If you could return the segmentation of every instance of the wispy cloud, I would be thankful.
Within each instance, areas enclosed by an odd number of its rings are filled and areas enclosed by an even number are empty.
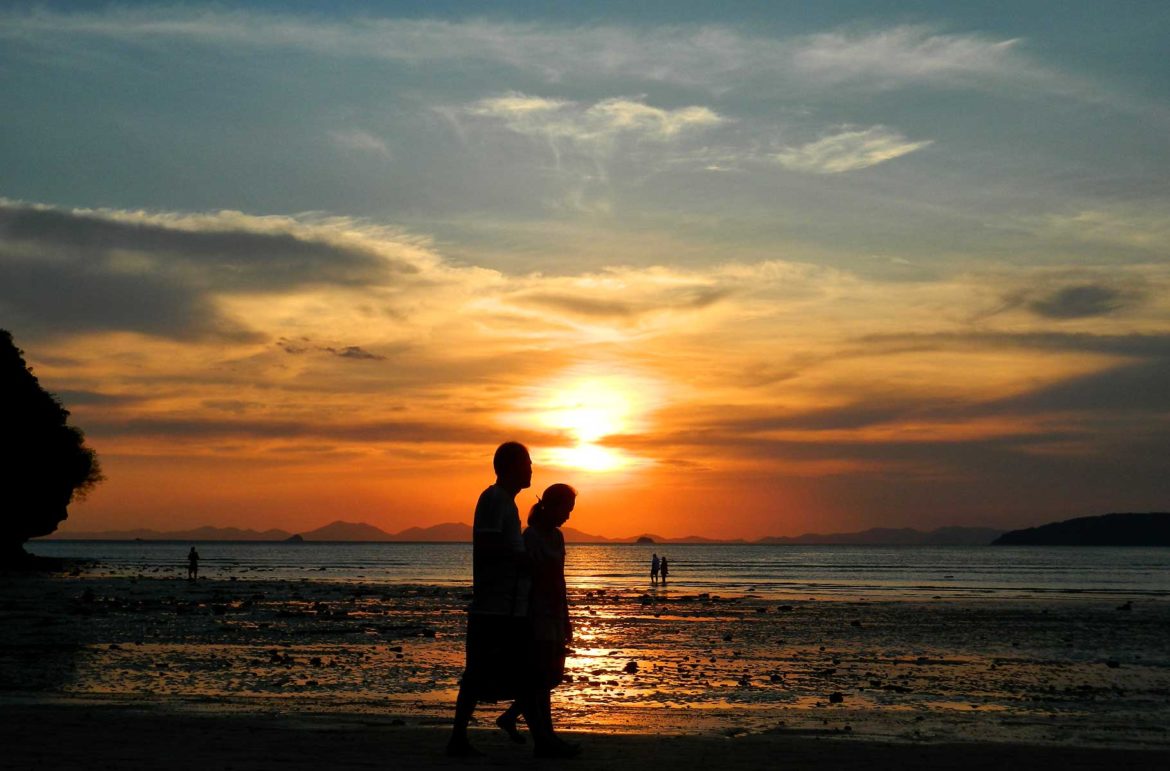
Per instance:
[[[1162,252],[1170,241],[1170,201],[1159,200],[1148,203],[1087,208],[1067,213],[1055,213],[1025,221],[1025,226],[1042,237],[1072,240],[1105,246],[1124,247]]]
[[[640,101],[623,98],[612,98],[589,104],[530,96],[517,93],[480,100],[466,109],[468,115],[497,119],[513,132],[554,141],[562,140],[585,145],[607,144],[624,135],[639,140],[666,142],[688,132],[720,125],[728,120],[705,106],[690,106],[674,109],[658,108]]]
[[[392,158],[392,153],[384,140],[368,132],[358,129],[349,129],[347,130],[336,130],[329,133],[329,137],[335,145],[347,150],[372,154],[387,159]]]
[[[888,86],[911,82],[924,82],[962,84],[1040,78],[1044,73],[1018,55],[1023,42],[1018,39],[993,39],[979,34],[942,34],[929,27],[912,25],[858,32],[833,32],[809,36],[794,47],[793,64],[802,72],[825,83],[865,82]]]
[[[507,146],[509,137],[521,136],[533,145],[512,156],[519,165],[555,169],[554,181],[561,186],[556,203],[545,199],[551,208],[610,213],[610,173],[617,168],[625,174],[653,173],[687,156],[686,148],[710,130],[731,122],[706,106],[692,105],[674,108],[657,107],[641,100],[621,97],[585,102],[528,95],[516,92],[482,99],[456,110],[443,110],[463,135],[473,135],[498,147]]]
[[[973,33],[942,33],[929,26],[905,25],[856,31],[776,37],[749,34],[730,27],[707,25],[677,25],[635,30],[616,26],[532,24],[480,20],[456,21],[365,18],[358,20],[312,19],[288,15],[218,10],[116,8],[94,13],[9,12],[0,26],[0,36],[23,42],[81,37],[113,39],[134,44],[179,39],[207,45],[260,49],[296,49],[323,55],[415,63],[479,61],[536,74],[553,83],[580,77],[622,77],[637,80],[733,90],[739,84],[778,84],[795,93],[808,93],[829,84],[887,88],[924,83],[956,87],[1022,87],[1099,98],[1105,91],[1039,64],[1023,52],[1025,41]]]
[[[903,156],[930,145],[931,141],[911,141],[902,135],[879,125],[862,130],[846,130],[800,146],[787,148],[773,155],[773,159],[782,166],[792,170],[824,174],[835,174],[867,168]]]
[[[314,342],[311,338],[303,337],[297,340],[279,339],[277,345],[288,354],[299,355],[311,352],[324,352],[344,359],[374,361],[380,361],[386,359],[384,355],[373,353],[357,345],[326,345]]]

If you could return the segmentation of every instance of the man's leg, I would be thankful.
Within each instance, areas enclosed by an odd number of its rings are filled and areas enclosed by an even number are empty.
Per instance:
[[[551,723],[540,694],[529,691],[522,695],[515,703],[520,709],[532,735],[535,744],[538,748],[547,744],[552,738]]]
[[[556,735],[553,726],[551,708],[551,689],[541,689],[539,693],[532,696],[531,706],[525,714],[526,720],[536,719],[540,721],[540,731],[533,730],[535,745],[534,754],[538,757],[563,758],[574,757],[580,754],[580,745],[565,741]],[[531,729],[533,723],[529,722]]]

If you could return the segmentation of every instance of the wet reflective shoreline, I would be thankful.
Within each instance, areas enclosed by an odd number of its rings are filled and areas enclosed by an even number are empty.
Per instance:
[[[1113,599],[1081,596],[888,599],[844,596],[798,597],[726,596],[669,587],[652,591],[592,586],[570,590],[578,638],[568,663],[570,678],[554,695],[564,725],[583,730],[736,735],[786,729],[828,730],[890,740],[1021,740],[1128,746],[1168,744],[1170,677],[1170,602],[1136,596],[1127,612]],[[462,663],[466,592],[463,587],[324,580],[282,581],[234,576],[191,583],[176,577],[106,576],[101,568],[5,586],[3,613],[4,692],[234,709],[398,715],[411,724],[440,724],[449,719]],[[37,654],[38,646],[56,645],[56,655]],[[38,668],[53,670],[53,677],[35,677]]]

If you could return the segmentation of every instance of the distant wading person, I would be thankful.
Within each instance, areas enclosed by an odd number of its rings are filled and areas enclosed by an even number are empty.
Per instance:
[[[660,560],[660,575],[662,584],[666,584],[667,580],[669,568],[667,559],[665,555],[663,555]]]
[[[553,736],[548,714],[542,714],[545,701],[541,693],[533,657],[533,640],[527,612],[530,561],[524,547],[515,495],[531,485],[532,465],[528,449],[518,442],[506,442],[497,449],[493,461],[497,481],[480,495],[475,512],[473,527],[473,599],[469,609],[465,667],[457,699],[452,733],[446,749],[449,756],[470,756],[482,754],[469,743],[467,728],[478,701],[517,700],[516,709],[523,714],[533,736],[537,755],[558,757],[576,753],[572,747]]]
[[[551,717],[551,691],[564,680],[566,654],[572,642],[572,625],[569,613],[564,569],[566,553],[564,537],[559,527],[568,521],[575,506],[577,491],[567,484],[559,483],[549,487],[531,510],[523,537],[527,553],[531,561],[532,579],[529,607],[529,616],[533,638],[533,659],[541,702],[539,711],[541,718],[549,720],[543,729],[555,737]],[[514,729],[521,705],[514,704],[495,721],[516,741],[522,741]],[[568,756],[579,752],[579,745],[567,742],[558,746],[558,756]]]
[[[652,557],[651,566],[651,580],[652,584],[656,584],[658,581],[660,569],[660,560],[657,554],[655,552]]]
[[[194,546],[190,548],[187,558],[188,565],[187,569],[188,575],[188,580],[197,580],[198,576],[198,565],[200,557]]]

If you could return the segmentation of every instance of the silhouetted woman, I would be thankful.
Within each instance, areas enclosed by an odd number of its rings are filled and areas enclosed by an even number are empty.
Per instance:
[[[531,590],[528,608],[534,642],[533,673],[543,702],[535,712],[545,723],[542,727],[530,726],[533,731],[543,731],[554,735],[551,717],[551,690],[561,683],[564,675],[566,651],[572,640],[572,624],[569,616],[564,568],[565,564],[565,541],[559,527],[567,521],[575,506],[576,490],[567,484],[558,483],[549,487],[531,510],[523,536],[527,552],[531,560]],[[538,745],[536,755],[568,756],[577,754],[580,746],[556,739],[544,753]],[[497,719],[497,724],[516,739],[515,724],[520,709],[514,705]]]

